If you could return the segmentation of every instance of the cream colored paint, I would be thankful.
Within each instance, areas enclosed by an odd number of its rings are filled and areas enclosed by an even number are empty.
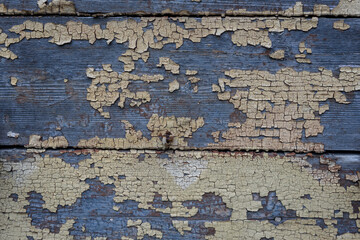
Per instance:
[[[2,158],[1,165],[0,203],[2,213],[0,233],[8,238],[16,237],[21,239],[28,235],[38,239],[49,235],[48,229],[40,230],[31,225],[23,207],[28,204],[26,199],[28,191],[35,191],[42,194],[45,202],[44,207],[54,212],[58,205],[73,204],[88,187],[84,180],[97,177],[102,183],[115,185],[115,203],[130,199],[139,202],[139,208],[155,209],[150,203],[156,194],[161,194],[163,201],[172,201],[173,208],[157,209],[157,211],[168,213],[173,217],[192,217],[199,211],[195,207],[188,209],[182,206],[182,202],[188,200],[201,200],[203,193],[214,193],[222,198],[227,208],[233,209],[230,221],[206,223],[206,227],[215,227],[215,236],[208,239],[251,239],[255,237],[273,237],[277,239],[305,239],[331,239],[342,238],[359,239],[359,234],[348,234],[337,236],[337,230],[333,224],[334,210],[340,210],[336,217],[342,217],[344,212],[350,212],[350,219],[358,219],[359,215],[353,212],[351,201],[360,201],[359,187],[350,186],[346,189],[327,176],[336,174],[327,169],[322,175],[312,171],[307,162],[307,156],[273,156],[240,152],[227,152],[219,153],[203,151],[199,152],[183,151],[168,152],[169,159],[161,159],[157,154],[150,151],[133,151],[129,152],[111,151],[90,151],[90,157],[79,162],[79,167],[75,169],[58,158],[52,158],[43,153],[44,158],[34,152],[34,157],[29,157],[20,163],[9,162]],[[252,200],[252,192],[266,197],[269,191],[275,191],[279,199],[285,207],[296,211],[297,219],[287,221],[276,227],[267,221],[247,220],[246,212],[262,208],[260,202]],[[187,172],[188,161],[203,162],[208,164],[201,165],[202,171],[194,176],[196,180],[186,188],[179,186],[176,177],[163,165],[167,160],[178,167],[178,171]],[[153,231],[150,225],[144,226],[136,220],[127,224],[141,228],[142,233],[151,232],[152,236],[161,237],[161,232]],[[181,234],[189,230],[186,223],[175,222],[175,226]],[[322,218],[329,227],[322,229],[316,225],[316,218]],[[56,238],[61,236],[65,239],[70,239],[66,230],[59,235],[49,234]],[[17,203],[7,196],[15,192],[19,197]],[[69,219],[62,229],[69,229],[73,223]],[[312,199],[300,198],[308,193]],[[138,158],[140,153],[145,156],[141,162]],[[330,170],[332,162],[324,159],[328,164]],[[57,177],[67,181],[57,181]],[[119,179],[120,174],[126,178]]]

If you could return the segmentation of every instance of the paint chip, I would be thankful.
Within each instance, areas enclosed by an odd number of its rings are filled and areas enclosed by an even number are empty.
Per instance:
[[[169,83],[169,92],[174,92],[174,91],[179,89],[180,87],[179,82],[176,80],[175,80]]]
[[[283,50],[278,50],[274,52],[269,55],[270,57],[270,58],[278,60],[283,60],[285,55],[285,51]]]
[[[13,86],[17,86],[18,79],[15,77],[11,77],[10,80],[10,84]]]

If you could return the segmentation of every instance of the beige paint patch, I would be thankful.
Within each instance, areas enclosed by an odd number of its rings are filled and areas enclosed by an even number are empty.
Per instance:
[[[14,60],[18,58],[18,56],[13,53],[13,52],[6,48],[0,48],[0,59],[1,57],[4,58]]]
[[[340,0],[339,4],[333,9],[331,10],[331,14],[334,15],[345,15],[360,16],[360,0]]]
[[[173,74],[179,74],[179,72],[180,66],[174,62],[174,61],[169,58],[165,57],[160,57],[159,62],[160,63],[156,66],[159,67],[165,66],[163,67],[168,71],[169,71]]]
[[[321,115],[330,107],[321,103],[333,98],[338,103],[344,104],[348,103],[343,92],[352,92],[360,89],[360,68],[342,67],[338,78],[334,77],[331,71],[320,68],[318,73],[312,73],[305,71],[297,72],[289,68],[283,69],[274,74],[264,71],[252,70],[254,71],[234,70],[226,71],[225,75],[231,78],[220,78],[217,85],[213,86],[213,91],[218,92],[218,100],[227,101],[233,104],[235,108],[246,114],[247,118],[244,123],[228,123],[229,129],[220,135],[226,141],[214,144],[208,146],[220,148],[272,150],[297,151],[310,151],[323,152],[323,145],[319,143],[305,143],[301,141],[304,132],[304,137],[316,136],[323,132],[324,127],[320,124],[320,117],[315,114]],[[225,86],[232,88],[243,88],[248,90],[225,91]],[[218,141],[218,133],[215,133],[215,141]]]
[[[169,131],[173,137],[183,137],[187,138],[192,136],[192,133],[196,131],[200,128],[204,126],[205,123],[203,117],[198,117],[197,119],[193,119],[188,117],[177,117],[173,116],[169,117],[163,117],[156,114],[153,114],[149,121],[147,125],[148,128],[151,132],[151,136],[155,137],[158,136],[165,136]]]
[[[8,14],[10,15],[22,13],[24,12],[16,9],[9,9],[4,5],[6,4],[1,3],[0,6],[0,14],[2,15],[6,15]]]
[[[253,46],[260,45],[267,48],[271,48],[272,44],[270,39],[268,35],[268,31],[259,31],[249,30],[251,31],[243,30],[236,30],[232,36],[232,42],[238,46],[242,46],[253,45]]]
[[[285,51],[283,50],[278,50],[274,52],[272,52],[269,56],[270,58],[278,60],[283,60],[285,56]]]
[[[298,63],[305,63],[310,64],[311,62],[311,60],[307,58],[307,54],[312,54],[312,49],[305,46],[305,42],[300,42],[299,45],[299,50],[300,54],[295,55],[295,58]]]
[[[193,84],[198,83],[201,79],[200,78],[191,76],[191,77],[188,78],[191,83]]]
[[[189,76],[193,76],[197,74],[199,72],[195,70],[186,70],[186,75]]]
[[[339,21],[335,21],[333,24],[333,28],[338,30],[343,31],[348,30],[350,27],[350,25],[345,23],[344,20],[337,20]]]
[[[137,229],[137,239],[143,239],[145,235],[148,235],[150,237],[155,237],[159,239],[162,239],[162,232],[159,232],[161,231],[151,229],[151,224],[148,222],[144,222],[144,223],[140,220],[132,221],[134,220],[128,220],[127,225],[127,227],[136,227]]]
[[[42,137],[38,135],[31,135],[29,138],[29,144],[25,146],[28,148],[45,148],[43,149],[51,148],[55,149],[60,148],[66,148],[68,147],[68,143],[67,139],[63,136],[50,137],[46,140],[42,140]]]
[[[47,4],[47,0],[38,0],[37,3],[38,7],[41,8],[45,7]]]
[[[179,82],[176,80],[175,80],[169,83],[169,92],[174,92],[174,91],[179,89],[180,87]]]
[[[172,222],[174,226],[179,232],[182,235],[184,235],[184,231],[191,231],[192,229],[190,226],[189,228],[188,221],[184,221],[174,220]]]
[[[141,53],[141,54],[134,51],[135,50],[129,49],[131,50],[127,50],[120,58],[119,56],[119,61],[123,62],[124,64],[124,71],[129,72],[130,72],[135,69],[135,61],[142,59],[146,63],[149,57],[149,52]]]
[[[196,93],[198,92],[198,86],[197,84],[201,79],[197,77],[194,76],[197,75],[198,71],[194,70],[186,70],[186,74],[184,75],[189,76],[188,79],[192,85],[193,89],[193,92]]]
[[[10,83],[12,86],[16,86],[18,81],[19,80],[15,77],[11,77],[10,79]]]
[[[304,14],[303,7],[303,3],[301,2],[296,2],[294,6],[289,8],[290,9],[276,11],[276,10],[255,11],[249,11],[246,9],[231,10],[227,10],[226,13],[227,15],[242,16],[260,15],[271,16],[279,16],[277,15],[284,16],[289,16],[287,17],[294,16],[303,16]]]

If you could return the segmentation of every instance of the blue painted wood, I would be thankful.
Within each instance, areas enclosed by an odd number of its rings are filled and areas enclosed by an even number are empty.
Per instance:
[[[137,14],[159,14],[164,13],[169,14],[173,13],[178,14],[214,14],[218,15],[228,13],[233,10],[245,9],[250,12],[264,12],[263,15],[269,15],[264,11],[282,11],[293,7],[297,2],[301,2],[304,7],[304,11],[313,11],[314,6],[318,4],[329,6],[331,10],[339,4],[339,0],[304,0],[300,1],[294,0],[277,0],[271,1],[271,5],[267,0],[254,0],[250,1],[246,0],[204,0],[197,2],[190,0],[150,0],[146,1],[140,0],[109,0],[105,1],[99,0],[69,0],[73,2],[78,13],[102,14],[113,13],[126,15]],[[7,0],[2,0],[0,3],[4,3],[9,9],[25,10],[31,12],[37,12],[39,9],[37,5],[37,1]]]
[[[131,85],[132,89],[149,91],[152,97],[151,102],[143,105],[139,108],[126,107],[122,109],[115,105],[110,107],[111,119],[105,119],[95,110],[90,105],[86,99],[87,89],[91,82],[85,72],[87,67],[101,68],[101,64],[111,64],[115,71],[122,72],[123,65],[117,58],[127,50],[126,44],[121,45],[114,42],[109,45],[103,40],[98,41],[91,45],[85,41],[77,41],[61,46],[49,43],[47,39],[34,39],[11,45],[9,49],[19,56],[15,61],[0,59],[0,146],[25,146],[30,135],[37,134],[45,138],[63,135],[68,139],[70,146],[76,146],[80,139],[87,139],[97,136],[115,138],[125,137],[125,130],[121,120],[127,120],[133,124],[137,130],[141,130],[146,138],[151,136],[146,124],[153,113],[163,116],[190,117],[204,117],[206,124],[193,134],[193,139],[188,139],[190,147],[201,148],[213,142],[212,132],[225,129],[234,116],[238,122],[246,119],[228,102],[218,100],[216,93],[212,92],[211,85],[217,83],[218,78],[224,77],[224,71],[230,69],[255,69],[269,71],[273,73],[285,67],[291,67],[298,71],[305,71],[317,72],[319,67],[324,67],[336,73],[342,65],[358,66],[360,53],[360,20],[353,17],[345,20],[352,27],[344,32],[333,29],[332,23],[340,19],[330,18],[321,18],[317,28],[307,32],[295,31],[270,34],[274,49],[286,49],[285,60],[280,61],[269,58],[269,50],[259,46],[238,47],[231,42],[231,33],[225,33],[220,36],[210,36],[197,43],[186,40],[178,50],[172,43],[159,50],[150,49],[150,57],[147,63],[138,60],[134,73],[164,75],[165,80],[158,83],[147,84],[138,82]],[[360,93],[354,92],[347,95],[351,103],[347,105],[330,102],[330,110],[321,116],[321,124],[325,126],[323,134],[303,141],[325,143],[325,150],[348,150],[355,151],[360,149]],[[13,25],[22,23],[27,20],[62,23],[72,20],[79,21],[89,24],[101,24],[103,27],[108,20],[120,20],[126,18],[114,18],[104,19],[61,17],[26,18],[28,17],[12,18],[3,17],[0,26],[5,32]],[[298,53],[298,45],[302,40],[310,44],[313,52],[309,57],[313,64],[298,64],[293,56]],[[169,57],[180,65],[180,75],[175,76],[161,68],[156,68],[160,57]],[[185,74],[185,69],[197,69],[200,80],[198,93],[194,94]],[[168,83],[176,79],[180,82],[181,88],[172,94],[168,90]],[[11,86],[9,80],[12,76],[20,79],[16,87]],[[18,139],[6,137],[9,131],[21,134]],[[65,78],[69,79],[69,83],[64,83]]]

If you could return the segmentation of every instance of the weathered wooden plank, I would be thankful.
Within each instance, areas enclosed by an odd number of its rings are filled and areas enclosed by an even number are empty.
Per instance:
[[[359,216],[360,190],[358,186],[360,155],[292,155],[262,154],[239,152],[222,152],[170,151],[166,152],[144,151],[112,151],[76,150],[36,152],[10,149],[0,151],[0,206],[1,222],[0,233],[2,238],[15,239],[79,239],[92,238],[115,239],[138,239],[144,236],[161,239],[286,239],[289,235],[294,239],[331,239],[336,238],[359,239]],[[349,167],[349,163],[357,168]]]
[[[195,148],[302,151],[345,150],[360,150],[360,99],[359,88],[360,20],[353,18],[344,19],[324,18],[319,19],[253,18],[183,18],[179,20],[164,18],[113,18],[103,19],[60,17],[7,18],[3,16],[0,28],[8,35],[5,42],[10,45],[3,53],[0,63],[0,110],[2,126],[0,130],[0,146],[23,146],[28,144],[30,135],[40,135],[45,140],[50,137],[63,136],[68,140],[55,143],[51,140],[41,144],[35,136],[31,145],[35,147],[88,147],[118,149],[139,148],[162,149],[166,148],[183,149]],[[278,50],[284,50],[284,57],[273,55]],[[195,76],[186,75],[187,70],[198,71]],[[109,81],[113,81],[112,90],[107,89]],[[147,74],[142,81],[133,80]],[[5,59],[18,55],[16,60]],[[145,36],[152,36],[143,44]],[[96,74],[105,74],[101,80]],[[273,87],[265,88],[270,82]],[[19,38],[25,35],[29,40]],[[42,33],[43,22],[46,30]],[[162,61],[166,66],[159,67]],[[125,75],[132,70],[132,75]]]
[[[146,14],[155,15],[163,14],[192,15],[257,15],[268,16],[272,15],[293,16],[313,15],[322,16],[332,15],[339,16],[360,16],[360,0],[305,0],[301,1],[291,0],[280,0],[272,1],[270,5],[268,1],[262,0],[255,0],[251,1],[241,0],[223,0],[219,1],[215,0],[174,0],[170,1],[154,0],[145,1],[139,0],[110,0],[106,1],[96,0],[54,0],[50,1],[42,0],[35,1],[3,0],[4,8],[0,13],[7,14],[87,14],[132,15],[137,14],[141,15]]]

